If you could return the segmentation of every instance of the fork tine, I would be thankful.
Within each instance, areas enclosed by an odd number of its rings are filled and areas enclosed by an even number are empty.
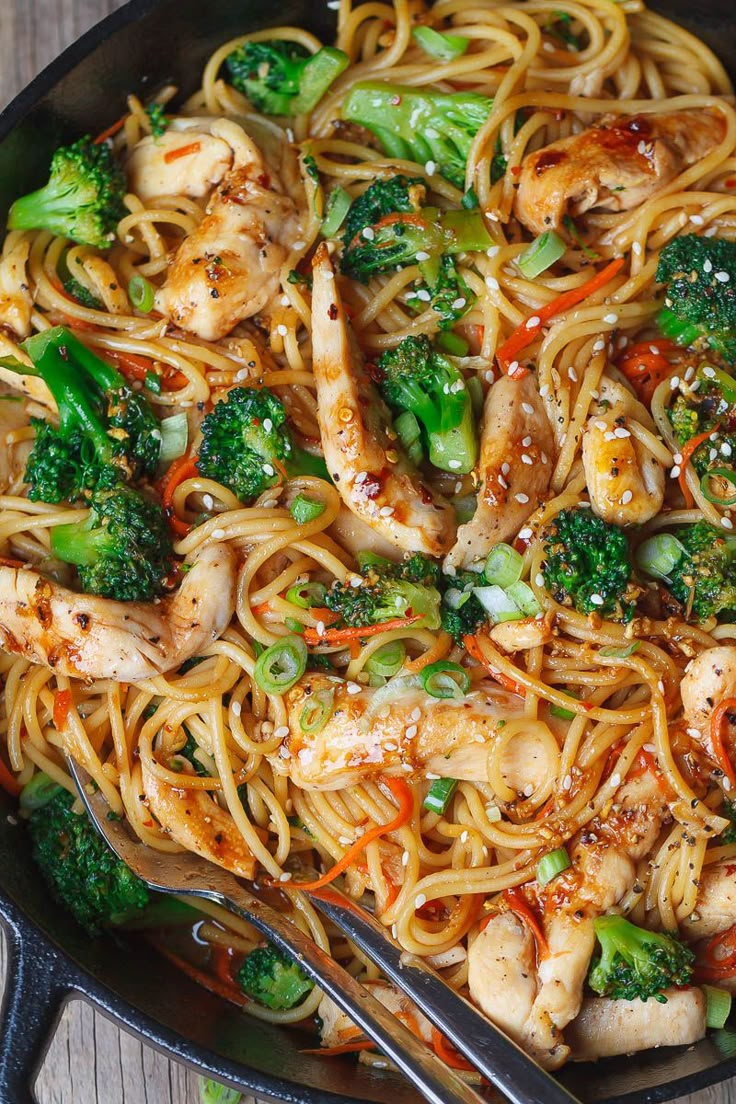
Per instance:
[[[350,1017],[405,1074],[431,1104],[483,1104],[482,1098],[441,1061],[363,986],[287,918],[251,894],[228,872],[190,853],[179,855],[164,854],[133,841],[121,822],[107,819],[108,807],[101,792],[90,793],[90,775],[69,758],[69,767],[82,801],[94,824],[113,851],[152,888],[208,899],[250,922],[281,950],[295,958],[303,969]]]

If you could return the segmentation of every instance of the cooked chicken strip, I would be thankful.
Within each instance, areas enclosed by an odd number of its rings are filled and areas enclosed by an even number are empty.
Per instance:
[[[503,376],[489,389],[484,406],[479,467],[480,486],[476,511],[472,519],[458,530],[457,541],[446,558],[446,566],[457,569],[471,566],[484,560],[493,545],[507,540],[516,533],[547,493],[553,468],[554,438],[534,377],[530,374],[519,380]]]
[[[121,602],[71,591],[31,569],[0,566],[0,639],[3,648],[70,677],[110,679],[132,683],[175,669],[220,636],[229,623],[235,609],[237,566],[235,554],[228,545],[205,545],[175,593],[157,603]]]
[[[520,716],[523,712],[523,700],[488,682],[459,702],[431,697],[419,687],[401,685],[394,699],[376,698],[377,691],[321,674],[308,675],[286,694],[289,732],[272,764],[275,770],[289,775],[298,787],[314,790],[331,790],[353,785],[365,778],[381,774],[405,776],[434,774],[468,781],[486,781],[488,777],[488,755],[500,722]],[[532,732],[527,739],[520,736],[509,743],[502,761],[502,774],[510,787],[520,793],[528,784],[539,785],[550,775],[549,752]],[[304,733],[299,722],[305,705],[317,694],[332,695],[333,713],[318,733]]]
[[[538,991],[535,943],[530,931],[512,912],[494,915],[468,948],[468,983],[472,999],[489,1018],[515,1040],[524,1040],[525,1027]]]
[[[420,1037],[429,1043],[432,1039],[432,1025],[407,996],[384,980],[366,980],[361,982],[382,1005],[416,1029]],[[328,995],[323,995],[317,1010],[317,1014],[321,1021],[320,1032],[320,1042],[323,1047],[333,1047],[364,1038],[361,1032],[345,1012]]]
[[[28,239],[18,235],[10,234],[6,240],[0,261],[0,326],[6,326],[19,340],[29,336],[31,332],[31,315],[33,308],[33,299],[26,269],[31,244]]]
[[[643,1001],[612,1000],[605,998],[588,997],[583,1002],[581,1012],[568,1028],[567,1037],[574,1060],[589,1061],[616,1055],[629,1054],[661,1046],[689,1045],[704,1037],[706,1029],[705,1011],[706,1007],[705,997],[699,988],[666,990],[666,1004],[653,1000]]]
[[[605,520],[620,526],[642,525],[660,513],[664,499],[665,473],[660,462],[631,431],[623,406],[616,405],[605,414],[592,416],[587,425],[582,448],[583,465],[593,511]]]
[[[736,696],[736,645],[720,645],[705,650],[689,663],[680,686],[684,715],[688,733],[714,762],[718,763],[720,758],[713,746],[711,731],[711,720],[714,709],[723,701]],[[736,725],[731,723],[729,713],[723,718],[721,733],[726,753],[732,763],[736,754]],[[728,785],[728,778],[723,783]]]
[[[733,926],[736,922],[736,862],[732,859],[706,865],[700,875],[697,901],[694,912],[683,920],[681,925],[688,938],[694,940],[709,938]]]
[[[279,175],[265,160],[256,144],[236,125],[222,121],[219,127],[212,125],[214,135],[225,134],[232,138],[234,131],[240,131],[233,165],[211,197],[204,220],[182,243],[168,271],[165,283],[155,296],[156,309],[178,326],[207,340],[217,340],[231,331],[237,323],[264,309],[277,291],[281,266],[300,232],[300,217],[294,200],[285,192]]]
[[[722,115],[712,111],[700,110],[658,115],[640,115],[603,120],[601,125],[553,143],[527,156],[522,164],[515,204],[516,216],[534,234],[561,227],[565,216],[578,217],[594,207],[617,212],[637,207],[664,187],[686,168],[706,156],[725,136],[725,125]]]
[[[326,463],[346,506],[394,547],[438,557],[449,549],[455,537],[455,516],[451,506],[424,484],[418,471],[406,457],[397,438],[389,436],[390,413],[368,375],[362,357],[347,322],[327,247],[318,248],[313,267],[313,368],[317,389],[319,422]]]
[[[130,190],[145,203],[155,197],[184,195],[196,198],[205,196],[220,182],[233,165],[234,151],[226,141],[201,127],[181,129],[172,127],[159,137],[146,136],[135,145],[125,165]],[[178,150],[183,151],[181,156],[176,156]]]
[[[252,879],[256,869],[256,861],[230,815],[205,790],[171,786],[152,769],[148,760],[142,757],[142,778],[149,809],[169,836],[184,848],[244,878]]]

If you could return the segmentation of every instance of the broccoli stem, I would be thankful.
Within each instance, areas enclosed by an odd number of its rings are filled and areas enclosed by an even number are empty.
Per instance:
[[[661,309],[656,318],[657,323],[663,335],[670,340],[681,346],[690,346],[703,336],[703,328],[693,323],[679,318],[667,307]]]
[[[327,467],[323,458],[309,452],[293,443],[291,454],[286,465],[290,476],[295,477],[304,475],[317,477],[326,481],[331,482]]]
[[[86,522],[84,524],[72,523],[53,527],[51,531],[51,550],[54,556],[61,561],[79,566],[90,566],[96,563],[108,539],[105,528],[100,527],[94,528]]]
[[[345,69],[349,63],[347,55],[342,51],[332,47],[323,47],[306,62],[299,79],[299,94],[291,101],[289,112],[295,115],[311,112],[334,81]]]
[[[473,470],[477,457],[478,449],[474,417],[471,404],[467,402],[460,425],[445,431],[429,432],[428,437],[428,454],[430,462],[440,470],[467,474]]]

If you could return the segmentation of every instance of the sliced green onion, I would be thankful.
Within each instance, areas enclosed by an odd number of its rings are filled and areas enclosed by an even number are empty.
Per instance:
[[[481,414],[484,403],[484,396],[482,386],[480,380],[477,375],[473,375],[466,380],[466,389],[470,398],[473,412],[478,418]]]
[[[62,789],[61,785],[54,781],[44,771],[38,771],[22,789],[19,798],[20,808],[29,811],[40,809],[49,803]]]
[[[410,411],[405,411],[394,420],[394,428],[409,458],[415,465],[421,461],[423,454],[421,439],[421,430],[417,417]]]
[[[318,518],[325,511],[325,504],[314,500],[300,493],[296,497],[291,504],[290,508],[290,512],[295,521],[300,525],[304,525]]]
[[[461,203],[462,208],[467,209],[474,209],[479,207],[479,201],[478,196],[474,188],[471,185],[462,196]]]
[[[431,696],[440,699],[449,699],[462,700],[470,688],[470,679],[466,670],[459,664],[450,661],[440,660],[424,668],[420,673],[423,689]]]
[[[520,553],[508,544],[500,543],[491,549],[487,557],[483,573],[485,578],[489,584],[494,584],[505,589],[520,579],[523,567],[523,559]]]
[[[331,238],[336,236],[344,221],[352,202],[349,193],[341,187],[337,187],[331,191],[327,200],[324,217],[322,223],[321,232],[324,238]]]
[[[367,670],[372,674],[386,678],[390,678],[400,670],[404,663],[406,655],[406,650],[402,641],[395,640],[387,643],[378,648],[369,658],[366,663]]]
[[[477,495],[470,494],[460,497],[456,497],[451,501],[457,518],[458,525],[464,524],[470,521],[475,514],[477,507]]]
[[[567,851],[563,846],[549,853],[541,858],[537,866],[536,877],[539,884],[543,886],[547,884],[572,865]]]
[[[326,597],[327,589],[324,584],[317,582],[306,582],[294,586],[289,589],[286,594],[286,600],[292,604],[304,609],[310,608],[314,606],[323,606]]]
[[[154,302],[155,290],[153,286],[145,277],[138,275],[134,275],[131,279],[128,286],[128,297],[133,307],[142,313],[149,314],[153,308]]]
[[[439,32],[427,26],[421,25],[412,28],[412,36],[419,47],[430,56],[445,61],[451,61],[463,55],[468,49],[469,41],[466,37]]]
[[[290,616],[286,616],[284,619],[284,625],[291,632],[299,634],[304,632],[305,624]]]
[[[463,357],[467,356],[469,351],[469,345],[467,341],[453,331],[449,330],[440,333],[437,337],[435,343],[437,347],[444,352],[452,356]]]
[[[533,279],[544,272],[563,256],[566,250],[566,244],[554,230],[544,232],[530,245],[528,249],[517,258],[517,265],[523,276],[527,279]]]
[[[638,547],[635,557],[637,565],[647,574],[655,578],[667,579],[685,551],[684,547],[672,534],[660,533],[647,539]]]
[[[528,617],[535,617],[542,612],[541,608],[531,588],[528,584],[522,581],[519,581],[505,588],[508,597],[512,599],[521,610],[524,615]]]
[[[717,383],[720,390],[723,396],[730,405],[736,404],[736,379],[724,371],[713,366],[709,366],[714,375],[709,377],[711,381]]]
[[[332,715],[334,708],[334,689],[322,689],[312,695],[303,708],[300,717],[300,726],[303,732],[310,734],[316,734],[320,732]]]
[[[700,483],[701,490],[705,498],[710,502],[719,507],[729,507],[736,504],[736,494],[725,497],[720,496],[711,491],[709,485],[709,481],[714,478],[722,479],[732,486],[730,487],[736,488],[736,471],[723,467],[709,469],[702,477]]]
[[[519,607],[501,586],[495,585],[473,588],[472,592],[477,598],[487,613],[493,625],[505,622],[523,619],[524,615]]]
[[[730,1014],[732,1002],[732,996],[728,991],[708,985],[702,985],[703,990],[706,1000],[706,1027],[716,1029],[722,1029],[725,1025]]]
[[[289,690],[302,676],[306,669],[308,654],[304,640],[299,635],[289,635],[268,648],[259,656],[254,669],[254,677],[258,686],[267,693],[281,694]]]
[[[174,460],[183,455],[187,451],[189,427],[187,415],[182,412],[163,419],[160,424],[161,438],[161,444],[159,458],[159,462],[167,466]]]
[[[448,806],[458,784],[457,779],[443,778],[433,780],[423,803],[423,807],[432,812],[439,814],[444,814]]]
[[[155,372],[149,369],[146,372],[144,379],[144,385],[146,389],[157,395],[161,393],[162,388],[160,376]]]
[[[599,654],[604,657],[609,657],[625,659],[634,654],[641,647],[641,641],[635,641],[624,647],[607,646],[601,649]]]
[[[565,709],[553,703],[549,708],[550,715],[563,720],[572,721],[576,715],[573,711]]]
[[[239,1104],[242,1098],[242,1094],[236,1090],[227,1087],[214,1080],[198,1077],[201,1104]]]

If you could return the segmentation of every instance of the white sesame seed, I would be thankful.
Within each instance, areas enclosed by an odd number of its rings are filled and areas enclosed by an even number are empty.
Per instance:
[[[533,530],[529,527],[525,527],[520,530],[518,534],[519,539],[526,540],[530,539],[533,534]]]
[[[375,238],[375,230],[369,226],[362,229],[362,237],[369,241],[373,241]]]
[[[531,797],[534,791],[534,784],[529,783],[523,788],[522,792],[523,796],[527,798]]]
[[[535,579],[535,583],[539,588],[544,587],[544,581],[545,583],[544,577],[541,573],[537,573]]]
[[[508,365],[509,374],[512,375],[518,370],[519,364],[518,360],[513,360],[515,361],[510,362],[509,367]]]
[[[462,297],[458,297],[451,305],[452,310],[461,310],[466,304],[466,299]]]
[[[417,291],[416,297],[422,301],[427,302],[431,301],[431,294],[427,289],[423,288]],[[419,254],[416,255],[419,257]]]
[[[680,477],[681,471],[681,467],[678,465],[674,465],[670,471],[670,475],[672,479],[676,479]]]
[[[286,336],[288,333],[288,329],[286,325],[282,324],[278,324],[276,328],[276,333],[280,336]]]
[[[415,256],[417,261],[424,261],[429,259],[430,255],[425,251],[418,251]]]
[[[415,909],[420,909],[426,904],[427,900],[426,895],[420,893],[415,899]]]
[[[647,145],[645,140],[641,139],[637,146],[637,150],[638,154],[642,155],[646,153]]]
[[[541,320],[539,316],[531,316],[525,324],[525,328],[530,330],[535,328],[541,325]]]
[[[695,225],[703,225],[704,219],[702,215],[696,214],[691,214],[690,217],[690,221]]]
[[[238,701],[232,701],[230,707],[232,712],[235,717],[240,717],[242,712],[242,704]]]
[[[211,535],[214,540],[220,540],[224,539],[225,535],[225,531],[221,528],[217,528],[212,531]]]
[[[379,509],[379,515],[383,517],[391,517],[394,513],[394,508],[390,506],[384,506]]]
[[[602,420],[597,420],[594,424],[599,431],[604,432],[608,429],[608,423]]]
[[[292,250],[297,251],[302,250],[305,246],[305,242],[301,241],[297,241],[293,243]]]
[[[239,370],[236,374],[235,379],[237,381],[241,381],[247,378],[248,374],[248,370],[244,368]]]
[[[717,281],[722,283],[726,283],[730,281],[730,276],[728,272],[724,271],[719,271],[714,274]]]
[[[570,774],[567,774],[562,781],[562,789],[565,791],[569,791],[572,786],[572,779]]]
[[[496,245],[493,245],[486,250],[486,254],[489,258],[493,258],[498,254],[500,250],[500,246]]]
[[[715,369],[710,366],[705,366],[702,370],[702,374],[707,378],[711,379],[715,378],[716,374]]]
[[[569,379],[573,382],[578,382],[578,376],[573,366],[569,366],[567,374]]]
[[[289,735],[290,731],[289,727],[285,725],[281,725],[276,728],[273,733],[275,739],[283,739]]]
[[[616,788],[621,785],[621,777],[619,773],[615,773],[611,775],[610,782],[613,787]]]
[[[725,516],[721,518],[721,524],[723,528],[729,529],[733,529],[733,522],[729,517]]]
[[[410,860],[410,856],[409,852],[405,850],[402,855],[402,860],[401,858],[402,866],[406,867]]]
[[[715,236],[717,232],[718,228],[715,226],[708,226],[703,233],[703,237],[707,238],[711,238]]]
[[[421,718],[422,712],[419,707],[415,707],[410,714],[409,717],[410,720],[416,722]]]
[[[360,693],[362,688],[358,683],[352,681],[348,681],[346,685],[346,690],[348,694],[353,695]]]
[[[462,467],[462,461],[454,459],[448,460],[448,467],[453,470],[456,470]]]
[[[436,171],[436,163],[431,160],[425,163],[425,170],[428,176],[433,176]]]
[[[622,505],[626,505],[632,501],[633,495],[632,490],[626,489],[623,493],[620,500]]]
[[[319,636],[323,636],[326,630],[325,622],[321,620],[316,623],[315,629]]]
[[[525,413],[530,415],[534,413],[534,409],[532,405],[528,403],[524,402],[521,405],[522,409]]]
[[[496,291],[500,289],[500,285],[498,280],[492,276],[486,276],[485,279],[486,286],[491,290]]]
[[[604,316],[603,320],[606,324],[613,325],[617,323],[618,319],[618,315],[612,312]]]
[[[286,873],[281,874],[279,878],[279,882],[285,883],[289,882],[292,878],[292,874],[288,872],[284,872]]]
[[[624,427],[618,427],[614,430],[614,434],[616,438],[624,439],[630,437],[631,435],[630,431]]]
[[[592,604],[598,606],[603,606],[605,599],[599,594],[595,593],[590,596],[590,600]]]
[[[673,376],[670,380],[670,388],[673,392],[678,389],[680,385],[680,378],[677,376]]]
[[[598,339],[592,347],[592,352],[596,353],[600,352],[604,350],[606,346],[606,342],[602,339]]]
[[[713,266],[711,261],[708,258],[704,261],[703,268],[704,273],[709,274],[713,270]]]
[[[418,728],[416,724],[411,724],[405,731],[405,735],[407,739],[411,740],[415,738],[418,732]]]
[[[529,501],[529,496],[524,493],[520,492],[515,495],[516,501],[521,504],[527,504]]]
[[[508,476],[510,469],[510,465],[508,462],[504,461],[501,466],[501,475]]]
[[[528,454],[524,453],[521,456],[522,463],[531,466],[533,462],[532,458]]]
[[[212,510],[214,506],[214,500],[211,494],[205,494],[203,497],[203,505],[206,510]]]
[[[642,252],[642,246],[640,242],[634,241],[632,244],[632,251],[636,256],[640,256]]]
[[[683,459],[682,454],[678,452],[673,455],[673,460],[675,464],[681,464]]]

